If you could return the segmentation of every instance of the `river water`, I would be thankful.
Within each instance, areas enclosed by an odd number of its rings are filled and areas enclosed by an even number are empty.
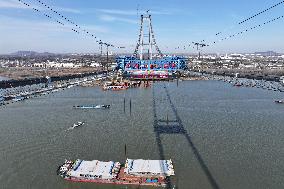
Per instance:
[[[6,80],[10,79],[9,78],[1,76],[0,77],[0,81]]]
[[[75,189],[84,189],[97,188],[101,189],[120,188],[128,188],[124,186],[100,185],[92,183],[73,183],[65,181],[56,175],[56,169],[66,158],[74,159],[79,158],[87,160],[95,159],[108,161],[112,160],[125,162],[124,145],[127,144],[127,157],[132,158],[155,159],[165,158],[173,160],[176,174],[172,181],[178,188],[227,189],[275,189],[284,188],[283,172],[284,168],[284,106],[280,104],[275,104],[273,100],[284,99],[283,93],[253,88],[235,88],[229,84],[218,81],[185,81],[178,83],[155,83],[152,88],[144,89],[133,89],[115,92],[109,91],[105,92],[98,88],[90,88],[76,87],[55,93],[21,102],[8,105],[0,108],[0,188],[6,189],[36,189],[40,188]],[[74,110],[71,106],[83,104],[111,104],[111,108],[107,110]],[[77,121],[86,121],[83,127],[69,131],[65,131]],[[126,97],[125,113],[123,104]]]

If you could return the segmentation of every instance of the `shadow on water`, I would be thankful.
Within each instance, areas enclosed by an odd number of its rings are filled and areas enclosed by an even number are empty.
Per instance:
[[[171,109],[173,112],[175,117],[174,120],[168,120],[158,119],[157,112],[157,105],[155,97],[155,89],[153,85],[153,103],[154,125],[154,130],[156,137],[156,142],[158,147],[159,153],[161,159],[165,159],[164,151],[163,146],[161,139],[161,135],[164,134],[178,134],[182,135],[186,138],[189,145],[194,154],[195,157],[198,161],[212,188],[215,189],[219,189],[219,187],[216,181],[212,175],[210,171],[192,140],[191,137],[185,129],[181,119],[178,114],[177,110],[171,99],[168,89],[164,86],[167,101],[170,105]],[[172,188],[172,183],[169,181],[167,188]]]

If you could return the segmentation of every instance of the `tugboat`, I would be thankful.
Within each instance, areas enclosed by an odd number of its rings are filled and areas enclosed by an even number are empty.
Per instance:
[[[151,186],[164,187],[168,186],[169,177],[175,175],[174,170],[173,164],[171,160],[154,160],[132,159],[127,159],[124,165],[122,165],[118,162],[110,161],[106,162],[95,160],[89,161],[77,159],[76,161],[65,160],[64,164],[58,167],[57,174],[67,181],[80,182],[88,182],[104,184],[130,185],[145,186]]]

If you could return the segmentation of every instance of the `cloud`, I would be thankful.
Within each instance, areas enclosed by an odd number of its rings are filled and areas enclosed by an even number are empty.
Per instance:
[[[1,30],[16,30],[14,31],[23,30],[28,30],[43,31],[64,32],[72,32],[71,28],[78,29],[74,27],[76,26],[71,25],[67,25],[63,26],[56,23],[57,22],[49,21],[42,21],[28,20],[11,17],[5,16],[0,15]],[[84,25],[81,27],[95,34],[98,33],[108,33],[109,31],[108,29],[102,26]]]
[[[137,15],[137,11],[127,10],[126,12],[126,10],[110,9],[98,9],[96,10],[102,13],[109,14],[124,15]]]
[[[59,11],[71,13],[77,14],[81,14],[82,12],[82,11],[75,9],[69,8],[59,7],[55,7],[52,9]]]
[[[150,9],[150,14],[157,15],[170,15],[174,13],[171,11],[151,11]]]
[[[111,22],[123,22],[132,24],[136,24],[138,23],[137,20],[125,18],[120,17],[116,16],[109,15],[105,14],[101,15],[99,17],[102,21]]]
[[[42,21],[27,20],[15,18],[14,17],[2,16],[0,14],[1,30],[41,30],[48,31],[46,30],[59,31],[61,27],[58,27],[58,24],[50,22]]]
[[[22,4],[17,1],[12,0],[8,1],[10,0],[0,0],[0,9],[6,8],[11,9],[28,9],[28,7],[26,7],[26,6]]]
[[[0,30],[0,35],[2,38],[0,41],[0,53],[7,53],[19,50],[20,49],[30,49],[38,51],[67,52],[80,52],[80,50],[87,52],[89,52],[91,47],[93,48],[97,46],[95,39],[87,35],[82,32],[78,34],[72,31],[72,25],[68,25],[62,26],[56,23],[49,20],[42,20],[44,21],[36,20],[26,19],[15,17],[5,16],[0,14],[0,21],[1,25]],[[104,41],[109,34],[109,29],[103,26],[85,25],[80,26],[88,31]]]
[[[20,2],[16,0],[0,0],[0,9],[29,9],[36,8],[40,10],[48,10],[48,9],[44,7],[40,7],[36,5],[30,4],[33,7],[28,7],[23,4]],[[63,12],[78,14],[82,13],[81,11],[76,9],[64,7],[56,7],[56,6],[52,8],[55,10],[57,10]]]
[[[139,15],[147,13],[145,12],[147,11],[140,10],[136,11],[138,10],[127,10],[111,9],[95,9],[98,11],[102,13],[116,15],[117,15],[134,16],[138,14]],[[149,13],[153,15],[170,15],[171,13],[171,11],[160,11],[150,10]]]

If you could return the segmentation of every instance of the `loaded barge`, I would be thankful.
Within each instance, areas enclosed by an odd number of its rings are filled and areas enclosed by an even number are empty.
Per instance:
[[[174,171],[173,164],[171,160],[159,160],[127,159],[123,165],[118,162],[111,161],[107,162],[97,160],[87,161],[78,159],[75,161],[66,160],[64,164],[58,167],[57,174],[66,180],[70,181],[79,182],[90,182],[104,184],[131,185],[155,186],[159,186],[166,187],[169,181],[169,177],[174,175]]]

